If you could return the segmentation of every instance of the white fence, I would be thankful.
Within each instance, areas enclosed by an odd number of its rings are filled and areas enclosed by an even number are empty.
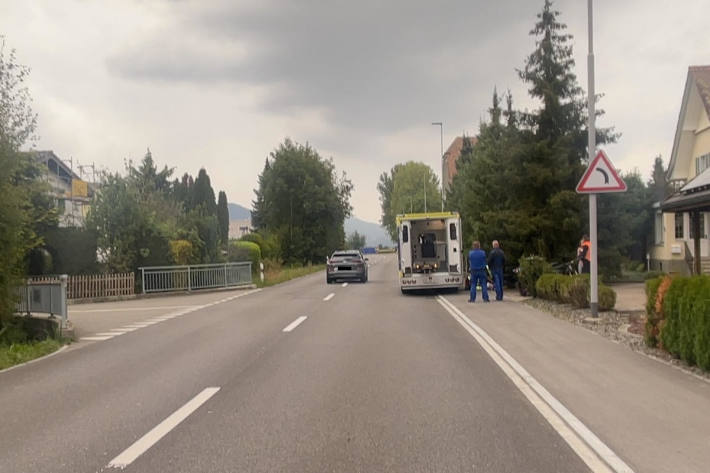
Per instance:
[[[252,274],[251,262],[241,263],[209,264],[181,266],[140,267],[143,293],[186,291],[215,288],[234,287],[252,283]]]

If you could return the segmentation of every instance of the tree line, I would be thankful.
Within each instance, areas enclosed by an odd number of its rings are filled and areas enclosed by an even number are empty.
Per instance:
[[[509,90],[501,96],[494,88],[487,119],[481,122],[475,142],[465,135],[456,175],[446,195],[445,209],[460,212],[467,242],[500,240],[512,263],[525,255],[536,255],[559,261],[574,259],[581,235],[588,232],[587,197],[576,194],[575,187],[587,164],[587,119],[585,94],[577,82],[571,37],[550,0],[546,0],[530,34],[535,39],[535,47],[516,74],[528,86],[528,93],[540,106],[534,110],[516,110]],[[600,270],[608,276],[619,276],[623,259],[643,260],[651,231],[651,205],[656,199],[655,192],[663,173],[654,172],[654,178],[647,185],[637,170],[623,176],[628,188],[625,194],[600,195],[598,199],[598,233]],[[404,211],[422,211],[423,186],[410,186],[411,182],[434,182],[431,169],[420,163],[408,163],[395,165],[390,172],[381,175],[378,187],[382,209],[381,223],[395,237],[395,215]],[[611,128],[597,128],[596,140],[599,145],[613,143],[621,136]],[[663,163],[657,161],[653,166],[663,168]],[[597,114],[602,117],[603,113],[597,106]]]
[[[230,242],[228,201],[224,190],[216,196],[206,169],[200,169],[196,177],[186,173],[179,178],[173,176],[174,168],[157,166],[149,149],[139,163],[127,162],[122,172],[104,173],[98,185],[83,227],[60,228],[57,203],[44,177],[47,170],[35,157],[34,153],[20,150],[33,145],[38,116],[31,109],[31,97],[25,83],[30,69],[17,63],[15,51],[5,49],[4,38],[0,38],[0,192],[3,197],[0,201],[0,341],[14,311],[15,291],[26,276],[47,273],[131,272],[142,266],[195,264],[248,259],[256,263],[263,257],[271,258],[274,265],[317,263],[345,244],[344,221],[351,213],[350,199],[352,184],[344,173],[338,174],[331,159],[324,159],[310,145],[301,145],[287,139],[270,154],[259,177],[252,222],[257,232],[246,236],[240,242]]]
[[[216,200],[209,176],[204,168],[200,169],[196,178],[186,173],[179,179],[170,180],[174,171],[166,166],[159,170],[149,149],[138,166],[128,162],[124,173],[111,173],[106,175],[92,203],[86,223],[86,229],[96,233],[99,258],[109,272],[120,272],[133,271],[142,266],[149,266],[175,264],[180,265],[218,262],[228,242],[229,219],[226,193],[222,190]]]

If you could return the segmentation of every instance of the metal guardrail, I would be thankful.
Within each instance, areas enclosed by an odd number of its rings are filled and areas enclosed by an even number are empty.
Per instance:
[[[167,266],[145,267],[138,268],[141,272],[142,293],[185,291],[238,286],[252,283],[252,273],[251,262],[242,262],[240,263],[210,264],[179,266]]]
[[[51,319],[56,316],[60,317],[61,321],[60,329],[66,328],[68,319],[67,300],[67,275],[60,275],[57,280],[49,282],[35,282],[29,281],[24,285],[17,288],[18,300],[16,307],[16,312],[23,314],[30,315],[34,313],[48,313]]]

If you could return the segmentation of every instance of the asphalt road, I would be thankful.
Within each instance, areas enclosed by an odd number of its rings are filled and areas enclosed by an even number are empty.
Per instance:
[[[374,256],[368,284],[327,285],[321,273],[229,300],[177,304],[158,321],[155,311],[143,316],[157,322],[102,341],[84,342],[56,356],[0,374],[0,472],[97,472],[120,467],[130,472],[458,472],[573,472],[590,470],[465,329],[444,310],[434,296],[403,296],[398,292],[394,257]]]

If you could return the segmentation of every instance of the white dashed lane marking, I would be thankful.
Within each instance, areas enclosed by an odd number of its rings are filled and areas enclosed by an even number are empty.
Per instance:
[[[168,417],[107,464],[107,468],[113,468],[124,469],[159,441],[219,391],[221,387],[210,387],[205,389]]]
[[[222,299],[218,301],[202,305],[180,306],[170,306],[150,308],[115,309],[98,310],[94,312],[102,312],[163,309],[178,308],[182,310],[162,315],[154,316],[149,319],[124,325],[123,327],[112,329],[108,331],[94,334],[86,337],[80,337],[79,341],[105,341],[120,335],[153,325],[193,312],[219,304],[231,301],[260,291],[262,289],[255,289],[240,294]]]
[[[283,329],[283,332],[290,332],[307,319],[307,316],[300,316],[290,324]]]
[[[332,299],[335,295],[335,293],[330,293],[330,294],[326,296],[323,300],[324,301],[328,301]]]
[[[343,288],[348,286],[348,283],[346,282],[345,281],[342,285]]]

